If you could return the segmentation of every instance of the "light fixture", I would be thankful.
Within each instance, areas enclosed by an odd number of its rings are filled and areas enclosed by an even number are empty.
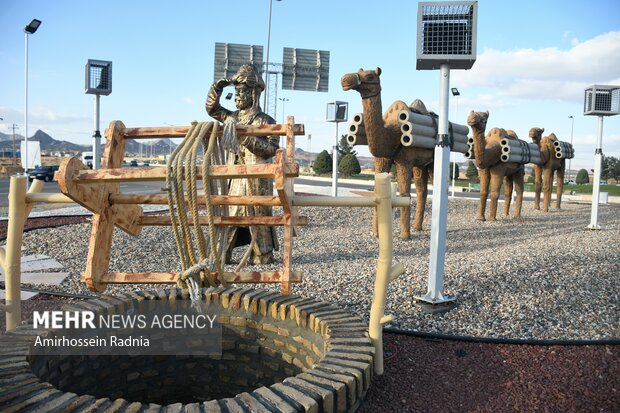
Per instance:
[[[457,88],[453,87],[454,88],[451,88],[452,95],[455,96],[459,96],[460,94],[460,93]]]
[[[41,21],[37,19],[33,19],[24,29],[25,32],[32,34],[34,34],[37,30],[41,24]]]

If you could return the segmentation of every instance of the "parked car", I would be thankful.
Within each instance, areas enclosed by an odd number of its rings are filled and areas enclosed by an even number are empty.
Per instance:
[[[133,159],[135,160],[131,160],[130,163],[130,167],[137,167],[138,165],[138,164],[137,160]]]
[[[59,170],[59,166],[55,165],[47,165],[45,166],[38,166],[33,170],[28,173],[28,178],[31,183],[35,179],[44,180],[46,183],[54,179],[54,173]]]

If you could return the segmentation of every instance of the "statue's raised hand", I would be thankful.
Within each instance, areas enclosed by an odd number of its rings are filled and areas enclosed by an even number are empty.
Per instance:
[[[220,79],[215,82],[215,87],[220,91],[221,91],[227,86],[231,85],[232,83],[233,82],[229,79]]]

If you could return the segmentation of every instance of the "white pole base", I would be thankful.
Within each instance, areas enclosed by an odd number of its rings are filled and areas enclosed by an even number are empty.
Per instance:
[[[446,294],[439,293],[437,297],[435,298],[432,297],[431,292],[429,292],[423,296],[414,296],[415,301],[421,301],[432,304],[439,304],[456,301],[456,297],[454,296],[450,296]]]
[[[599,230],[602,228],[598,225],[596,224],[592,224],[592,223],[587,226],[587,229],[594,230]]]
[[[438,298],[433,299],[430,292],[423,296],[414,296],[414,305],[418,306],[425,312],[433,314],[444,313],[449,311],[457,307],[457,297],[440,294]]]

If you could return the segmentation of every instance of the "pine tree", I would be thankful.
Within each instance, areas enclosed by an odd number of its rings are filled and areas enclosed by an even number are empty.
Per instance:
[[[313,166],[314,173],[318,175],[326,174],[332,172],[332,158],[329,153],[325,150],[324,150],[318,154],[314,161]]]
[[[479,176],[477,168],[474,163],[474,162],[470,160],[467,171],[466,172],[466,177],[470,180],[476,182],[480,181],[479,180]]]
[[[345,156],[343,155],[352,154],[355,156],[358,155],[356,151],[351,148],[353,148],[347,141],[347,135],[342,135],[339,142],[337,149],[339,155],[339,159],[341,159]]]

